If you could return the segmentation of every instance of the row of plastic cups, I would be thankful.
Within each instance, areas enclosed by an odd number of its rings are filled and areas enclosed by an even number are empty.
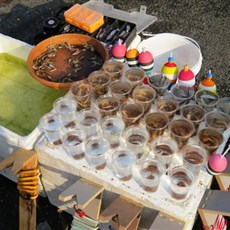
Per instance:
[[[74,127],[78,123],[79,127],[85,131],[87,136],[91,136],[97,133],[98,126],[101,116],[95,111],[88,109],[80,111],[76,116],[76,102],[68,98],[59,98],[54,104],[54,109],[57,114],[52,114],[54,113],[44,115],[41,119],[41,124],[45,131],[48,138],[51,143],[59,144],[61,141],[60,139],[62,125],[66,128]],[[171,136],[177,141],[180,150],[187,142],[194,133],[195,128],[193,123],[188,121],[190,119],[180,119],[169,121],[168,117],[163,112],[150,112],[143,117],[146,129],[149,133],[149,141],[153,140],[157,137],[163,135],[167,125]],[[217,131],[210,128],[207,128],[200,131],[198,135],[199,140],[211,153],[214,152],[223,141],[223,135]],[[131,125],[138,125],[141,117],[142,113],[138,113],[137,108],[141,107],[140,105],[133,103],[124,104],[121,106],[121,117],[127,127]],[[125,126],[119,119],[121,118],[110,118],[110,125],[116,121],[118,126]],[[192,111],[189,105],[187,111]],[[119,127],[114,125],[113,129]],[[211,115],[216,114],[214,112],[209,114]],[[217,111],[218,114],[225,115]],[[187,104],[186,106],[183,108],[187,108]],[[108,128],[108,124],[107,126],[104,128]],[[215,120],[216,116],[214,116]],[[217,122],[218,126],[219,122]],[[190,118],[191,120],[191,113]]]

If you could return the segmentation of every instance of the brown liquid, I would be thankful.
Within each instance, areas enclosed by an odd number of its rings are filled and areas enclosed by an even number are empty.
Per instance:
[[[96,170],[101,170],[105,168],[106,167],[106,163],[104,163],[95,167]]]
[[[171,182],[175,185],[179,186],[180,187],[186,187],[190,186],[192,182],[190,178],[188,177],[186,173],[182,172],[178,172],[174,173],[171,177],[173,178],[171,178]],[[172,197],[176,199],[183,199],[185,198],[187,194],[180,194],[173,192],[172,193]]]
[[[132,175],[130,175],[120,178],[119,179],[123,181],[127,181],[131,179],[132,177]]]
[[[204,160],[203,156],[198,153],[199,152],[193,151],[188,152],[186,153],[184,158],[185,158],[186,161],[192,164],[201,164]]]
[[[156,146],[155,149],[158,155],[159,154],[165,156],[172,155],[173,153],[172,149],[170,148],[171,147],[165,144],[160,144]]]
[[[73,154],[74,159],[79,160],[83,158],[84,158],[85,154],[86,153],[82,153],[74,155]]]
[[[57,146],[62,144],[63,143],[61,139],[59,139],[55,141],[54,140],[53,145],[56,145]]]
[[[96,50],[94,46],[88,43],[81,45],[73,45],[66,43],[62,43],[60,44],[52,45],[48,47],[48,49],[34,60],[33,65],[37,75],[42,78],[49,81],[56,82],[72,82],[84,79],[92,72],[98,70],[102,67],[103,63],[103,59]]]
[[[133,134],[129,136],[127,140],[129,141],[127,142],[133,143],[131,144],[138,145],[144,143],[146,139],[145,138],[143,135],[135,134]]]
[[[97,123],[98,120],[96,120],[98,119],[92,116],[86,116],[81,122],[81,124],[87,126],[91,126],[93,124]]]

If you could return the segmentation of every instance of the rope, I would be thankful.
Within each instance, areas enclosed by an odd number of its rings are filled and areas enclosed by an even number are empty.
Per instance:
[[[28,170],[21,170],[18,174],[18,179],[17,188],[22,191],[26,192],[29,196],[30,201],[31,200],[35,200],[38,196],[39,175],[39,171],[38,166],[37,168]]]

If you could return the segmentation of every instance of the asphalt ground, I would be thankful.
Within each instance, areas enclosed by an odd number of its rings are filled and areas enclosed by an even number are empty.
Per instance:
[[[147,6],[147,14],[157,16],[158,20],[145,30],[154,34],[163,33],[173,33],[191,37],[199,43],[203,57],[203,61],[201,71],[197,77],[197,81],[203,78],[206,72],[211,69],[214,75],[214,80],[217,85],[218,92],[221,97],[230,96],[230,32],[229,28],[230,22],[230,1],[222,0],[152,0],[131,0],[127,1],[117,0],[105,1],[124,11],[138,11],[141,5]],[[59,0],[54,1],[40,0],[0,0],[0,33],[7,35],[34,45],[35,36],[42,30],[43,21],[47,18],[54,15],[63,7],[72,5],[76,3],[83,3],[87,1],[71,1],[67,0],[63,1]],[[7,230],[11,230],[18,229],[18,192],[16,188],[16,184],[0,175],[0,229]],[[38,224],[46,221],[52,229],[67,229],[72,216],[63,212],[59,213],[56,207],[52,206],[46,198],[39,197],[37,201],[38,213],[37,220]],[[198,220],[193,229],[202,229],[201,223],[198,217]],[[214,188],[216,187],[214,182]]]

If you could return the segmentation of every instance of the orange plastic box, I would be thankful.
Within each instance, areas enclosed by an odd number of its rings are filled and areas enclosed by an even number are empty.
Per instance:
[[[79,4],[76,4],[73,6],[64,13],[65,21],[86,31],[90,33],[92,33],[98,29],[98,28],[104,24],[104,16],[100,13],[97,12],[93,10],[83,6]]]

